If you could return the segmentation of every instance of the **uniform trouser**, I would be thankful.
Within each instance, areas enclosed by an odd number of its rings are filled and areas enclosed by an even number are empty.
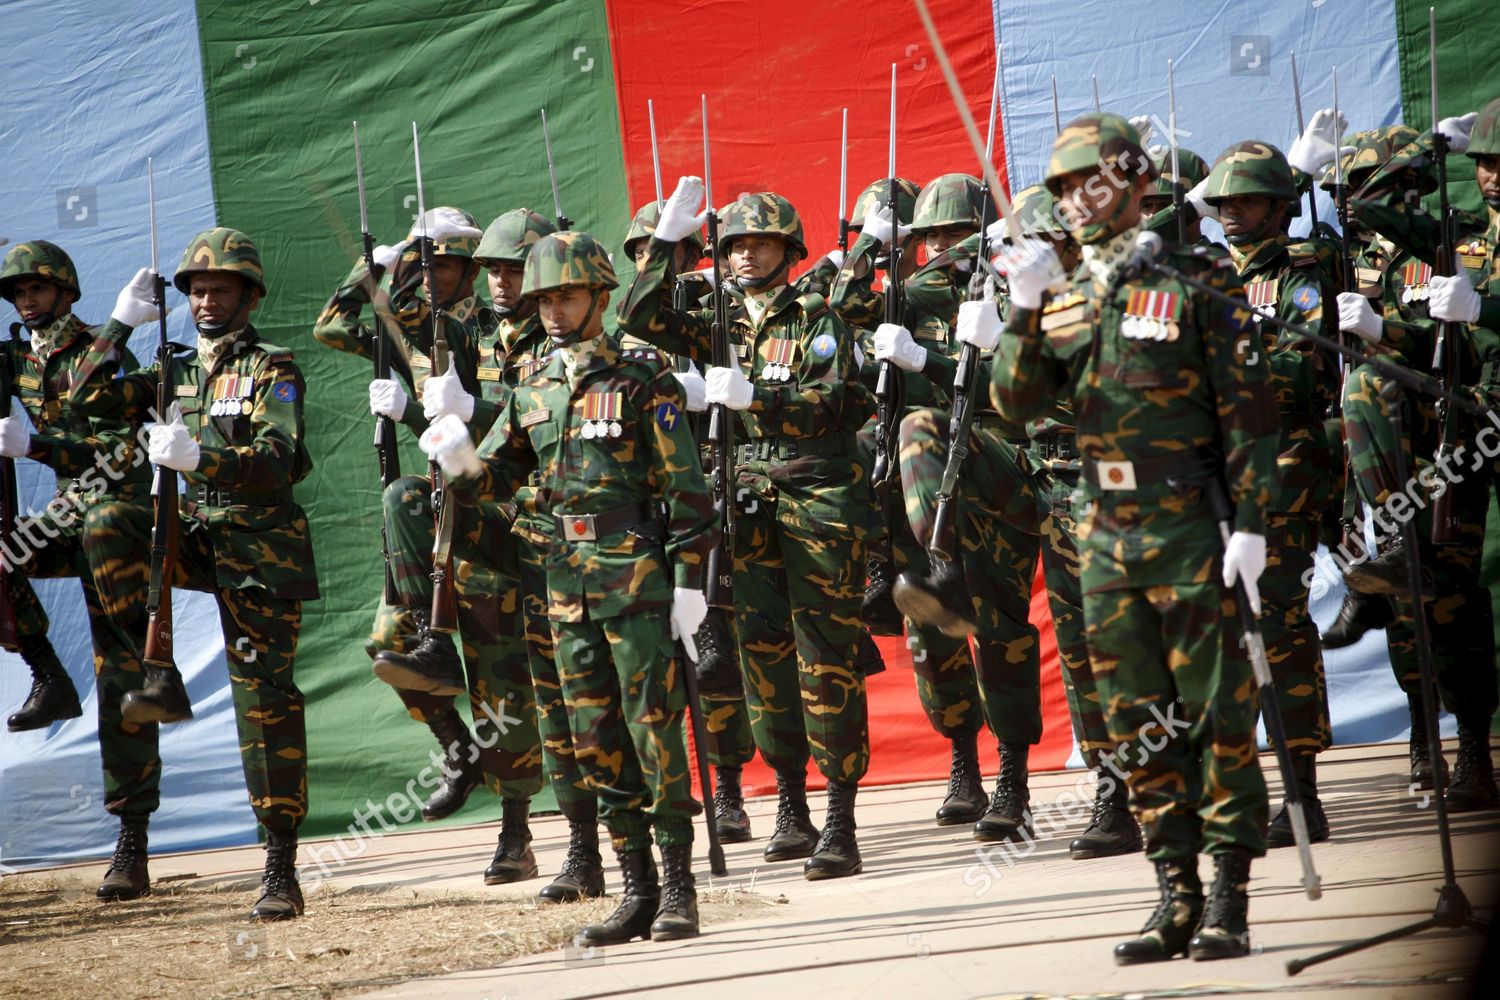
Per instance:
[[[1251,666],[1239,651],[1230,623],[1233,607],[1229,593],[1217,582],[1099,590],[1084,594],[1086,630],[1094,678],[1105,703],[1109,733],[1116,746],[1114,766],[1124,768],[1133,807],[1143,827],[1148,858],[1154,861],[1222,853],[1231,847],[1244,847],[1257,856],[1264,854],[1268,807],[1256,746],[1256,694]]]
[[[542,787],[542,761],[534,695],[523,628],[519,563],[509,523],[493,505],[476,506],[457,506],[452,551],[458,619],[480,765],[490,790],[507,798],[529,798]],[[411,648],[417,636],[409,610],[432,606],[431,554],[435,529],[429,480],[415,476],[398,478],[385,490],[383,498],[392,572],[402,606],[395,608],[381,604],[368,649],[372,654],[382,648]],[[453,706],[453,698],[419,691],[396,691],[414,720],[428,722]]]
[[[1434,491],[1422,482],[1450,481],[1460,526],[1459,545],[1421,546],[1424,564],[1432,573],[1437,598],[1425,605],[1438,691],[1448,711],[1492,715],[1497,704],[1492,605],[1488,589],[1480,583],[1480,561],[1491,485],[1495,477],[1491,459],[1483,451],[1494,449],[1497,431],[1486,423],[1461,416],[1459,448],[1454,458],[1438,468],[1433,461],[1441,432],[1432,403],[1401,394],[1404,440],[1397,442],[1390,423],[1388,405],[1378,392],[1383,380],[1367,366],[1359,366],[1347,378],[1344,395],[1345,436],[1359,496],[1374,514],[1378,535],[1396,526],[1401,508],[1418,508],[1415,524],[1419,539],[1431,539],[1431,499]],[[1394,674],[1405,693],[1417,693],[1420,673],[1410,600],[1397,599],[1397,620],[1387,628],[1387,643]],[[1396,479],[1396,447],[1403,449],[1408,477],[1418,477],[1415,488]],[[1338,556],[1345,563],[1363,558],[1363,540],[1339,547]],[[1396,496],[1405,490],[1405,502]]]
[[[303,696],[294,681],[294,662],[301,621],[301,600],[275,597],[265,587],[223,587],[218,581],[216,557],[205,525],[184,515],[179,522],[178,547],[169,586],[213,593],[218,605],[245,777],[254,814],[268,831],[295,831],[307,812],[307,750]],[[115,619],[132,644],[132,655],[138,663],[146,631],[146,604],[152,511],[138,504],[104,500],[89,509],[85,521],[86,550],[104,612]],[[140,673],[103,664],[98,666],[101,708],[100,731],[108,810],[121,816],[144,816],[158,805],[157,781],[159,776],[158,725],[127,723],[118,717],[119,697],[142,683]],[[114,706],[107,720],[104,703]]]
[[[661,607],[614,617],[570,622],[552,620],[557,665],[578,767],[598,797],[600,818],[605,822],[617,851],[649,849],[654,826],[656,844],[665,847],[692,843],[692,817],[702,809],[691,794],[684,722],[686,689],[669,627],[669,608]]]
[[[1318,754],[1332,745],[1324,666],[1318,630],[1309,613],[1310,583],[1320,528],[1319,518],[1315,515],[1268,514],[1266,520],[1267,563],[1257,585],[1262,605],[1259,623],[1276,689],[1276,702],[1283,722],[1289,750],[1294,754]]]
[[[1040,702],[1040,639],[1029,619],[1031,594],[1040,548],[1038,509],[1027,463],[1018,448],[991,430],[971,428],[969,453],[960,479],[956,524],[964,576],[975,604],[977,630],[973,640],[978,693],[986,722],[1000,743],[1038,744],[1042,733]],[[908,524],[915,539],[929,540],[947,454],[948,414],[934,410],[917,410],[903,418],[900,430],[900,464]]]
[[[828,781],[858,782],[868,770],[869,742],[865,679],[854,666],[864,580],[865,543],[851,525],[815,516],[787,497],[755,494],[740,501],[734,561],[737,628],[752,734],[762,756],[775,770],[802,774],[810,755]]]

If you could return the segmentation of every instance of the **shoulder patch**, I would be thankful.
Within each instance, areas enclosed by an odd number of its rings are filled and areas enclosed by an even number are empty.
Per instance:
[[[1319,291],[1311,285],[1307,285],[1298,289],[1292,296],[1292,303],[1299,309],[1305,313],[1315,308],[1320,304],[1321,298]]]
[[[831,334],[823,333],[814,338],[811,347],[812,352],[816,357],[825,359],[832,356],[837,348],[837,341]]]
[[[661,403],[656,407],[655,416],[659,425],[669,432],[675,430],[681,419],[681,413],[676,404],[667,401]]]
[[[286,403],[295,402],[299,396],[297,385],[293,382],[284,380],[274,383],[272,390],[275,397],[278,401]]]

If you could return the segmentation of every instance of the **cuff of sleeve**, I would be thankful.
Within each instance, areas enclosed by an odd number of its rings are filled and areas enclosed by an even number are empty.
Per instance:
[[[1266,531],[1264,513],[1258,506],[1242,503],[1237,505],[1233,522],[1233,530],[1264,536]]]
[[[747,411],[759,414],[766,414],[772,411],[777,403],[777,391],[758,386],[754,386],[752,393],[752,399]]]
[[[50,465],[57,452],[58,441],[54,438],[33,433],[29,437],[29,441],[26,453],[28,459]]]
[[[193,471],[203,475],[214,482],[223,485],[232,485],[236,482],[238,467],[238,455],[233,449],[204,447],[200,446],[198,461]]]
[[[687,563],[679,559],[673,566],[674,587],[685,589],[701,589],[703,582],[703,570],[701,565]]]

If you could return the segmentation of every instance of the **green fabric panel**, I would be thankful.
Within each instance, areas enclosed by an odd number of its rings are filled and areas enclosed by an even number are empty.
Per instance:
[[[381,586],[378,478],[367,399],[370,365],[316,344],[310,333],[316,316],[359,252],[359,221],[350,122],[360,121],[371,227],[379,243],[402,239],[415,212],[411,121],[421,128],[426,204],[462,206],[485,224],[502,212],[522,205],[553,215],[538,109],[547,108],[564,207],[578,228],[590,229],[612,247],[622,240],[629,216],[603,0],[517,3],[498,0],[456,0],[424,7],[388,0],[291,6],[202,0],[198,5],[217,221],[249,232],[264,254],[270,293],[254,319],[267,340],[294,349],[309,386],[305,419],[316,469],[297,491],[311,518],[323,599],[306,604],[296,679],[308,696],[311,812],[304,830],[311,835],[341,833],[367,798],[380,802],[416,776],[437,744],[425,727],[409,719],[393,691],[373,677],[364,648]],[[499,815],[497,798],[480,790],[457,819],[466,823]],[[403,471],[426,469],[415,442],[404,432]]]

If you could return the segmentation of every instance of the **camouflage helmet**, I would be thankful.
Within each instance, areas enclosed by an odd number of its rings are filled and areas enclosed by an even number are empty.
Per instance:
[[[1482,108],[1471,129],[1469,143],[1464,154],[1472,158],[1500,155],[1500,98],[1496,98]]]
[[[245,233],[227,227],[217,227],[202,232],[194,238],[186,249],[173,279],[174,286],[184,294],[188,294],[192,274],[222,272],[236,274],[248,284],[260,290],[263,294],[267,291],[260,254],[252,240]]]
[[[1127,172],[1143,168],[1151,179],[1156,179],[1159,171],[1144,151],[1138,131],[1124,118],[1110,113],[1097,113],[1082,116],[1067,124],[1055,140],[1045,175],[1045,184],[1054,196],[1058,195],[1060,179],[1067,174],[1091,170],[1101,170],[1117,164]]]
[[[1180,174],[1181,190],[1185,193],[1207,178],[1210,172],[1208,165],[1198,154],[1180,146],[1177,151],[1178,169]],[[1149,194],[1159,197],[1174,197],[1174,177],[1171,170],[1172,164],[1172,151],[1168,148],[1152,158],[1159,175],[1155,187]]]
[[[546,217],[526,208],[518,208],[501,214],[485,229],[471,258],[482,266],[503,262],[524,264],[532,247],[545,236],[556,232],[556,227]]]
[[[1377,170],[1389,163],[1420,137],[1418,131],[1407,125],[1397,124],[1389,126],[1355,132],[1343,137],[1341,145],[1353,147],[1353,151],[1341,155],[1339,165],[1343,171],[1345,182],[1351,189],[1359,187]],[[1336,185],[1337,175],[1331,161],[1320,175],[1319,186],[1326,191],[1332,192]],[[1420,162],[1411,162],[1405,165],[1421,168],[1426,164]],[[1410,159],[1423,160],[1427,158],[1418,156]]]
[[[17,244],[5,256],[0,268],[0,297],[14,303],[14,287],[22,278],[33,277],[50,281],[73,293],[76,300],[81,294],[76,268],[67,253],[53,243],[37,240]]]
[[[977,231],[980,227],[983,186],[979,180],[964,173],[952,173],[939,176],[924,186],[917,200],[910,228],[915,233],[942,227],[957,226]]]
[[[1270,197],[1280,201],[1292,201],[1298,196],[1291,170],[1284,154],[1271,144],[1255,140],[1247,140],[1232,145],[1220,154],[1208,176],[1204,200],[1213,205],[1229,197],[1255,195]]]
[[[862,227],[863,220],[871,207],[886,207],[889,203],[890,178],[883,178],[867,186],[857,197],[850,214],[851,227],[857,229]],[[898,224],[910,225],[920,190],[919,185],[907,178],[896,178]]]
[[[592,235],[581,231],[563,231],[549,234],[536,242],[526,259],[521,292],[522,297],[568,287],[584,287],[596,290],[617,289],[618,282],[614,268],[607,251]]]
[[[452,236],[446,239],[432,241],[432,253],[433,257],[444,256],[452,256],[467,259],[474,259],[482,238],[462,236]],[[409,235],[409,245],[402,255],[403,260],[419,260],[421,250],[420,243],[422,223],[419,218],[413,225]],[[476,230],[480,228],[474,216],[466,211],[450,207],[442,207],[428,210],[429,215],[438,211],[455,212],[466,225]]]
[[[780,236],[787,242],[790,253],[800,258],[807,254],[801,218],[794,206],[786,198],[771,192],[744,194],[723,211],[719,236],[721,246],[727,249],[736,237],[752,235]]]
[[[1027,187],[1017,193],[1012,202],[1012,212],[1023,236],[1053,235],[1068,236],[1069,232],[1056,215],[1056,201],[1044,185],[1038,184]]]
[[[633,254],[633,244],[647,238],[653,234],[659,221],[663,203],[659,201],[651,201],[642,206],[634,215],[624,241],[623,248],[628,256]],[[707,243],[701,229],[695,229],[683,238],[701,254]]]

